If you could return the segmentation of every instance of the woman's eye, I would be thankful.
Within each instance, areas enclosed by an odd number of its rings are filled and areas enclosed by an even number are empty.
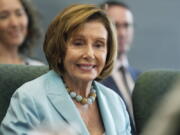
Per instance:
[[[103,43],[97,43],[96,42],[95,47],[100,48],[104,48],[105,46],[105,44]]]
[[[79,41],[75,41],[72,43],[76,46],[80,46],[83,45],[83,41],[81,41],[77,40]]]
[[[0,15],[0,19],[4,19],[8,18],[8,14],[4,13],[3,13],[1,14]]]
[[[25,11],[21,9],[22,10],[17,10],[16,13],[17,16],[21,16],[25,15]]]

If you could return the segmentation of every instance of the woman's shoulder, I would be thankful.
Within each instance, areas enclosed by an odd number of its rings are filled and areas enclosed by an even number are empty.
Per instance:
[[[95,84],[97,88],[97,92],[100,96],[101,94],[101,97],[105,98],[109,105],[111,105],[111,107],[113,107],[112,104],[115,105],[115,109],[117,106],[122,106],[122,108],[125,108],[125,105],[123,100],[115,91],[110,88],[109,88],[106,86],[105,86],[102,84],[98,82],[95,82]]]
[[[115,92],[113,92],[115,91],[110,88],[106,86],[99,82],[95,82],[95,84],[99,91],[103,92],[104,94],[112,96],[119,97],[119,95]]]
[[[48,91],[50,91],[56,89],[57,89],[55,85],[59,79],[58,75],[52,70],[50,70],[50,71],[46,73],[35,79],[25,83],[16,90],[13,94],[12,99],[17,99],[25,104],[32,102],[36,104],[42,104],[42,105],[47,101]]]
[[[48,84],[51,82],[49,81],[54,81],[57,77],[56,73],[53,73],[55,72],[51,70],[35,79],[27,82],[25,83],[16,90],[16,92],[24,93],[30,95],[35,95],[39,93],[40,94],[46,91],[43,90],[48,86]]]

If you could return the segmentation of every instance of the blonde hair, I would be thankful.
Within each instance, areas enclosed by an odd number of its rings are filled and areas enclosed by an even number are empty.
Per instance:
[[[108,76],[111,72],[113,68],[114,63],[116,59],[117,53],[117,42],[115,29],[113,25],[106,15],[103,10],[91,4],[77,4],[73,5],[69,6],[71,7],[66,8],[57,16],[55,18],[50,25],[46,33],[45,38],[44,44],[43,48],[50,68],[54,70],[61,75],[63,75],[64,71],[65,71],[63,63],[64,58],[66,54],[67,42],[68,40],[76,30],[79,30],[82,25],[88,22],[92,21],[96,21],[96,20],[102,23],[105,27],[108,33],[107,48],[107,54],[106,63],[102,71],[98,77],[97,76],[96,80],[101,80]]]

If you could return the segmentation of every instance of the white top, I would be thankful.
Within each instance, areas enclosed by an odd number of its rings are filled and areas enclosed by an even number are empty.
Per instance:
[[[27,57],[22,56],[24,57],[23,58],[25,62],[26,65],[33,65],[40,66],[45,65],[45,64],[37,60]]]
[[[124,99],[125,100],[128,107],[128,109],[132,118],[133,118],[133,108],[132,103],[131,96],[128,91],[124,84],[123,77],[122,73],[119,70],[120,67],[122,66],[126,68],[127,68],[129,64],[128,61],[127,57],[125,56],[126,57],[122,57],[124,58],[120,60],[120,59],[117,60],[115,64],[115,66],[113,70],[112,75],[113,78],[116,83],[117,86],[119,90],[121,90],[122,95]],[[130,90],[131,95],[134,87],[134,81],[129,72],[125,72],[125,77],[126,75],[128,85],[130,89]]]

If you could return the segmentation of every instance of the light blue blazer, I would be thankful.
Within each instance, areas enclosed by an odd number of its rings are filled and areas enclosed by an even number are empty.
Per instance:
[[[79,112],[68,93],[63,83],[61,78],[58,74],[53,71],[49,71],[49,72],[32,81],[26,83],[19,88],[13,95],[6,115],[1,124],[0,129],[0,135],[27,135],[29,131],[41,125],[46,126],[50,128],[56,125],[67,124],[72,126],[76,125],[76,127],[78,126],[80,134],[84,135],[88,135],[90,134]],[[97,92],[97,97],[100,113],[102,117],[106,135],[131,135],[129,118],[124,103],[118,95],[114,92],[108,88],[97,82],[95,82],[95,88]]]

